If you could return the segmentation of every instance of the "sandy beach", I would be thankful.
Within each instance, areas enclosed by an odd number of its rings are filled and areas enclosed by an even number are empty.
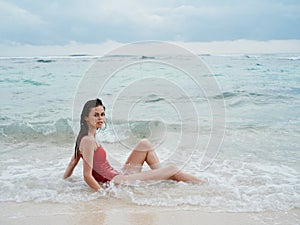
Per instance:
[[[97,200],[88,202],[72,203],[38,203],[28,202],[22,203],[4,202],[0,203],[1,213],[0,224],[45,224],[54,224],[58,225],[73,224],[93,224],[112,225],[116,224],[129,225],[163,225],[170,224],[179,225],[184,224],[197,225],[201,224],[206,225],[210,225],[229,224],[233,225],[272,224],[293,225],[300,224],[300,210],[296,209],[285,211],[281,211],[254,213],[239,213],[217,212],[210,212],[205,209],[195,209],[179,210],[174,207],[155,207],[131,205],[115,199],[108,200]]]

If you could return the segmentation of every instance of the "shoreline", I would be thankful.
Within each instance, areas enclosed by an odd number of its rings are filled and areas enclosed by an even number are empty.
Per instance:
[[[259,224],[277,224],[294,225],[300,223],[300,208],[283,211],[261,212],[209,212],[206,208],[196,210],[190,209],[187,210],[174,207],[163,207],[141,206],[125,203],[117,199],[112,199],[102,200],[97,199],[89,202],[65,203],[58,203],[46,202],[42,203],[28,202],[17,203],[15,202],[0,202],[1,213],[0,224],[20,224],[24,225],[29,224],[54,224],[58,225],[73,224],[99,224],[108,225],[113,224],[136,225],[140,224],[147,225],[162,225],[171,224],[178,225],[185,224],[188,219],[189,225],[197,224],[206,225],[228,224],[235,225],[244,224],[242,225]]]

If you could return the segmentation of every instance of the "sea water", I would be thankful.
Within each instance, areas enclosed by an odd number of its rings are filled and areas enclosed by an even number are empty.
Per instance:
[[[99,193],[93,193],[83,180],[81,162],[70,179],[62,180],[64,171],[73,153],[77,118],[73,118],[73,102],[80,83],[84,76],[99,58],[86,56],[76,57],[58,57],[0,58],[1,109],[0,120],[0,187],[0,202],[62,202],[67,203],[114,198],[130,204],[171,207],[175,206],[183,209],[203,207],[213,211],[247,212],[287,210],[300,207],[300,116],[300,54],[261,54],[259,55],[205,55],[199,56],[209,68],[212,76],[219,85],[221,93],[211,97],[225,100],[225,133],[222,144],[216,151],[217,155],[212,155],[211,163],[204,170],[201,166],[201,161],[209,136],[212,119],[209,115],[206,96],[179,73],[171,68],[149,62],[132,66],[108,82],[100,97],[95,96],[103,99],[108,115],[113,115],[114,110],[121,112],[126,105],[135,102],[131,107],[131,113],[122,118],[108,116],[106,129],[97,133],[97,139],[105,148],[112,165],[118,169],[129,153],[126,143],[134,143],[140,138],[149,138],[157,148],[157,153],[163,163],[170,160],[169,156],[185,138],[194,137],[196,131],[200,138],[200,143],[197,149],[190,151],[183,146],[178,147],[181,155],[188,155],[182,168],[186,172],[196,175],[207,181],[204,185],[198,185],[169,181],[143,183],[139,182],[133,185],[116,186],[112,185]],[[181,115],[172,107],[177,102],[186,103],[184,99],[172,97],[172,93],[167,98],[156,93],[142,96],[130,91],[118,97],[117,106],[110,98],[121,88],[125,89],[140,76],[150,77],[155,73],[171,81],[177,87],[189,90],[192,101],[202,109],[201,113],[193,114],[188,109]],[[189,122],[182,135],[183,119]],[[201,129],[196,130],[192,127],[200,121]],[[122,56],[116,56],[112,60],[122,60]],[[159,83],[148,84],[157,87]]]

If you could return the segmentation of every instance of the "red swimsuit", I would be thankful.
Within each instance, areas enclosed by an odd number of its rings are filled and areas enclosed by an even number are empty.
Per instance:
[[[106,153],[104,149],[100,146],[99,146],[94,153],[93,164],[93,168],[92,175],[98,183],[105,183],[111,181],[115,176],[119,174],[109,163],[106,158]],[[81,157],[83,158],[82,154]]]

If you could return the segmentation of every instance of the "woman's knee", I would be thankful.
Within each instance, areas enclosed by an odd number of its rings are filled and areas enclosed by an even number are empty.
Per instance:
[[[144,138],[145,139],[141,139],[137,145],[136,148],[137,150],[141,150],[146,151],[153,150],[152,144],[151,143],[148,139]]]
[[[167,167],[168,169],[174,173],[174,175],[179,172],[179,170],[175,165],[171,165]]]

